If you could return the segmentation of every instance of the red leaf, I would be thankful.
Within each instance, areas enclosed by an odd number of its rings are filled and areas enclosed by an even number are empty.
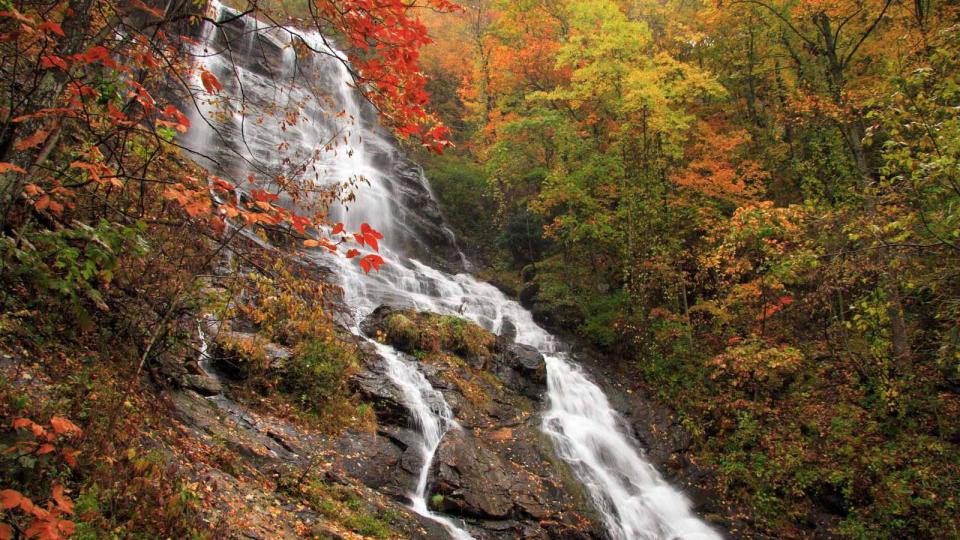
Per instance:
[[[356,249],[351,249],[347,251],[346,256],[348,259],[352,259],[360,254],[360,251]]]
[[[77,55],[77,58],[87,64],[105,61],[109,58],[109,51],[104,47],[98,45],[91,48],[79,55]]]
[[[223,89],[222,85],[215,75],[205,69],[201,73],[201,82],[208,93],[215,94],[219,93]]]
[[[251,195],[255,201],[266,202],[272,202],[276,201],[280,197],[276,194],[274,194],[258,189],[253,189]]]
[[[342,223],[337,223],[333,228],[331,232],[331,234],[336,235],[342,233],[345,229],[344,224]]]
[[[190,122],[186,115],[185,115],[174,106],[170,105],[165,108],[164,113],[167,117],[174,119],[176,122],[176,130],[184,134],[190,127]]]
[[[370,235],[378,239],[383,239],[383,235],[374,229],[367,223],[363,223],[361,226],[361,232],[365,235]]]
[[[383,259],[378,255],[374,254],[369,254],[361,258],[359,262],[366,274],[372,269],[379,271],[381,267],[384,263]]]
[[[65,34],[61,27],[58,23],[50,21],[46,21],[40,24],[36,27],[44,32],[48,32],[56,34],[62,37],[65,37]]]
[[[63,70],[67,72],[68,68],[66,61],[62,57],[55,55],[46,55],[41,57],[40,61],[43,68],[48,69],[55,67],[58,67]]]
[[[306,227],[310,225],[311,223],[309,219],[303,216],[297,215],[293,215],[291,220],[293,228],[301,234],[305,234],[306,230]]]
[[[37,451],[37,455],[42,455],[47,454],[54,451],[56,449],[55,448],[52,444],[46,443],[42,445],[41,445]]]
[[[13,530],[11,526],[6,524],[0,523],[0,540],[12,540],[13,536]]]
[[[383,235],[374,229],[367,223],[363,223],[361,226],[361,232],[353,234],[355,239],[360,245],[368,245],[375,251],[379,251],[378,240],[382,239]]]

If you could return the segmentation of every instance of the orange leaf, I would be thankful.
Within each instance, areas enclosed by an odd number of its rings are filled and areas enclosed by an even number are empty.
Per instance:
[[[51,200],[49,204],[49,208],[52,212],[58,216],[62,214],[63,210],[63,205],[53,200]]]
[[[11,509],[19,505],[24,497],[17,491],[10,489],[5,489],[0,492],[0,507],[6,510]]]
[[[63,537],[67,537],[73,535],[75,531],[75,522],[68,520],[58,520],[57,527],[60,532],[63,533]]]
[[[6,162],[0,162],[0,173],[12,172],[21,173],[26,173],[26,171],[20,167],[10,163]]]
[[[69,466],[73,467],[77,467],[76,452],[69,448],[65,448],[61,450],[61,454]]]
[[[73,509],[74,504],[71,499],[64,494],[64,486],[57,484],[52,491],[52,498],[57,503],[57,507],[62,511],[69,514],[73,514],[74,510]]]
[[[37,455],[42,455],[47,454],[54,451],[56,449],[55,448],[52,444],[46,443],[42,445],[41,445],[37,451]]]
[[[46,140],[49,133],[47,130],[38,129],[35,133],[16,142],[14,146],[15,150],[21,151],[38,146]]]
[[[50,421],[51,426],[57,434],[74,434],[78,435],[82,433],[82,430],[77,426],[67,419],[59,416],[53,416]]]
[[[11,540],[13,537],[13,528],[9,525],[0,523],[0,540]]]
[[[219,208],[220,212],[225,215],[229,218],[235,218],[239,214],[238,210],[234,207],[230,205],[221,205]]]

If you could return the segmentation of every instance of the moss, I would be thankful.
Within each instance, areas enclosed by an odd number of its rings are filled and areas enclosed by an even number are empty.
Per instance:
[[[419,345],[420,339],[420,333],[415,322],[403,313],[394,313],[389,316],[386,321],[386,330],[392,342],[402,349],[407,350],[415,348]]]
[[[461,318],[449,316],[438,316],[435,324],[440,328],[441,346],[444,349],[466,357],[483,357],[490,356],[490,351],[495,341],[495,336],[478,325]]]
[[[476,324],[461,318],[427,313],[402,312],[389,315],[384,324],[388,341],[403,351],[414,354],[418,351],[433,352],[443,351],[469,358],[482,358],[490,356],[496,337]]]

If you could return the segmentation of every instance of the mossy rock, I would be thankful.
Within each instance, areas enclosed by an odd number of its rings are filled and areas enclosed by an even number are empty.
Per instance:
[[[420,357],[427,353],[436,353],[441,352],[463,358],[473,367],[481,369],[488,365],[497,348],[497,337],[476,324],[458,317],[428,313],[417,313],[409,310],[395,311],[385,308],[380,308],[365,323],[365,330],[368,334],[379,335],[386,342],[406,353]]]

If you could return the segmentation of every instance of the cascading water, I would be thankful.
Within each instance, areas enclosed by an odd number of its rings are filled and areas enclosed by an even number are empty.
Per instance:
[[[429,466],[445,432],[450,429],[460,429],[453,418],[453,414],[441,393],[435,389],[413,363],[403,358],[401,354],[393,348],[371,340],[380,355],[386,362],[386,372],[391,381],[400,389],[405,404],[412,414],[423,437],[421,451],[423,462],[415,490],[411,496],[413,510],[442,524],[455,540],[466,540],[472,537],[449,520],[429,511],[427,504],[427,486],[429,474]]]
[[[425,223],[420,214],[437,213],[421,172],[404,161],[389,137],[377,126],[375,113],[352,88],[352,80],[338,53],[318,35],[305,32],[296,36],[282,29],[265,30],[245,16],[230,27],[215,30],[209,23],[203,31],[199,61],[225,84],[224,94],[244,95],[244,103],[199,104],[192,119],[194,127],[186,145],[209,157],[208,167],[237,180],[252,175],[267,178],[296,173],[314,175],[318,187],[354,179],[359,184],[356,204],[335,204],[330,212],[352,231],[367,221],[386,234],[379,253],[387,262],[379,273],[364,274],[355,263],[320,252],[310,255],[320,264],[334,267],[356,324],[382,304],[397,304],[415,309],[465,317],[498,334],[509,323],[516,329],[516,340],[541,350],[547,361],[549,410],[544,413],[542,430],[550,436],[559,455],[569,463],[588,490],[605,523],[610,536],[616,539],[714,539],[720,536],[694,516],[685,497],[669,485],[643,457],[599,387],[589,381],[555,338],[537,325],[528,311],[492,286],[463,273],[454,274],[420,262],[430,255],[422,247],[440,250],[439,242],[458,253],[448,231],[440,224]],[[411,361],[389,346],[372,342],[384,360],[390,380],[397,386],[422,435],[423,465],[411,495],[412,509],[442,524],[455,539],[471,537],[451,521],[427,510],[427,485],[432,458],[446,430],[458,428],[447,403]],[[425,193],[430,208],[406,202],[396,188],[398,173],[420,193]],[[315,50],[327,50],[331,54],[304,58],[289,45],[299,39]],[[281,110],[296,110],[298,121],[264,120],[267,111],[276,111],[278,103]],[[227,9],[214,5],[219,18]],[[276,49],[272,58],[263,49]]]

